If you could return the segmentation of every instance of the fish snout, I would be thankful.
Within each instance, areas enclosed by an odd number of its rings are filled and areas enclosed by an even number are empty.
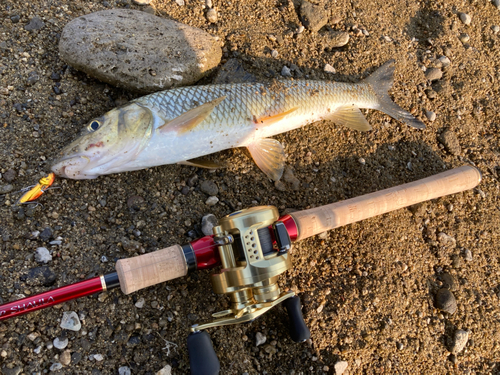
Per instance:
[[[58,176],[71,179],[89,179],[97,177],[85,174],[85,167],[89,164],[90,160],[88,157],[82,156],[78,156],[56,161],[51,168],[52,172],[53,172]]]

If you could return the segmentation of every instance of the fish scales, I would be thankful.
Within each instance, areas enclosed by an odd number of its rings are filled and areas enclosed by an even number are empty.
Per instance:
[[[89,123],[81,136],[62,151],[52,168],[55,173],[65,177],[79,179],[94,178],[100,175],[135,170],[172,163],[185,163],[198,166],[208,165],[193,159],[232,147],[247,147],[256,164],[271,179],[278,180],[283,173],[286,155],[282,145],[270,137],[320,120],[327,119],[357,130],[365,131],[372,129],[359,109],[364,108],[379,110],[415,128],[422,129],[425,125],[392,101],[388,94],[393,82],[394,63],[389,61],[360,83],[350,83],[304,80],[275,81],[271,83],[248,83],[209,85],[178,88],[152,94],[133,100],[129,104],[115,109]]]

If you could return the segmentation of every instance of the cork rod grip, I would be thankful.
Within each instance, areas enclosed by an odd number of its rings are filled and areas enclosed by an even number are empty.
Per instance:
[[[116,264],[116,268],[122,292],[128,294],[146,287],[187,275],[188,268],[182,248],[178,245],[173,246],[135,257],[118,260]]]
[[[303,211],[291,213],[291,215],[298,227],[298,235],[297,240],[301,240],[323,232],[332,229],[389,212],[395,210],[425,201],[471,189],[478,185],[481,180],[481,174],[479,170],[471,166],[463,166],[430,177],[347,200]]]

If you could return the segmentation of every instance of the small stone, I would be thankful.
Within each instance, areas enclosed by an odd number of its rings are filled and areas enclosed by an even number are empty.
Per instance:
[[[425,73],[426,78],[431,81],[440,80],[438,79],[442,78],[442,74],[443,74],[441,70],[437,68],[429,68],[431,69],[427,69]]]
[[[449,129],[446,129],[439,135],[438,140],[445,148],[448,152],[454,155],[460,155],[461,153],[461,147],[458,138],[454,132]]]
[[[64,366],[68,366],[71,362],[71,353],[69,350],[65,350],[59,357],[59,360],[62,365]]]
[[[398,350],[402,350],[404,349],[404,345],[400,342],[396,342],[396,346]]]
[[[256,343],[257,348],[260,345],[264,344],[266,341],[266,336],[260,332],[257,332],[255,337]]]
[[[151,2],[151,0],[132,0],[133,3],[137,5],[149,5]]]
[[[16,177],[17,173],[13,169],[9,169],[2,175],[4,180],[9,183],[14,181]]]
[[[211,214],[207,214],[202,218],[201,225],[201,229],[203,233],[205,236],[212,235],[213,235],[213,228],[218,225],[218,220],[215,215]]]
[[[448,273],[445,273],[441,275],[441,279],[443,283],[443,288],[446,288],[450,290],[454,290],[456,288],[457,284],[456,280],[454,276]]]
[[[210,180],[206,180],[202,182],[200,186],[201,191],[211,196],[216,196],[218,193],[219,192],[218,187],[214,181]]]
[[[185,4],[185,0],[175,0],[176,4],[180,6],[184,6]]]
[[[145,202],[144,198],[140,196],[135,195],[131,195],[127,200],[127,206],[130,208],[139,208],[139,206]]]
[[[93,357],[93,359],[99,362],[103,360],[104,358],[102,354],[94,354]]]
[[[75,331],[79,331],[81,328],[81,323],[78,316],[76,312],[70,311],[68,312],[64,312],[63,315],[60,326],[61,328],[70,330]]]
[[[37,73],[38,72],[33,71],[29,73],[28,72],[28,77],[26,81],[26,85],[28,86],[32,86],[33,85],[37,82],[39,81],[39,77]]]
[[[142,296],[135,304],[135,305],[137,308],[141,309],[143,308],[145,303],[145,300]]]
[[[292,76],[290,68],[289,69],[286,65],[284,66],[283,67],[281,71],[281,75],[284,77],[290,77]]]
[[[443,288],[438,290],[435,297],[435,307],[440,310],[447,313],[452,314],[456,313],[457,307],[457,303],[455,298],[451,291],[445,288]]]
[[[436,114],[435,112],[426,110],[425,113],[426,116],[430,122],[432,122],[436,120]]]
[[[440,58],[439,56],[439,60],[444,68],[445,67],[450,66],[451,62],[449,58],[445,56],[441,56]]]
[[[166,366],[157,372],[156,375],[171,375],[172,371],[172,369],[170,365],[166,365]]]
[[[341,31],[331,31],[321,36],[323,37],[322,38],[322,43],[325,48],[329,50],[334,48],[338,48],[344,46],[348,43],[350,38],[349,33]]]
[[[131,375],[131,370],[130,368],[126,366],[123,366],[118,369],[118,371],[119,375]]]
[[[60,363],[55,363],[51,365],[50,370],[50,371],[55,372],[62,369],[63,367],[64,366]]]
[[[10,17],[12,23],[18,23],[20,20],[20,16],[18,15],[14,15]]]
[[[496,34],[500,32],[500,26],[498,25],[495,25],[491,26],[491,28],[494,34]]]
[[[42,285],[46,287],[52,286],[56,280],[56,276],[54,272],[47,266],[40,266],[42,267],[37,267],[30,269],[26,275],[21,277],[21,280],[26,282],[27,285],[33,286],[37,286]]]
[[[301,34],[305,29],[305,27],[301,25],[297,30],[297,34]]]
[[[39,17],[35,16],[30,21],[24,28],[28,31],[35,31],[39,30],[44,27],[45,24],[44,23]]]
[[[465,260],[470,262],[471,261],[473,260],[472,252],[469,249],[465,249],[464,252]]]
[[[460,34],[459,38],[462,43],[464,43],[464,44],[469,42],[470,38],[470,37],[467,33],[464,33]]]
[[[307,1],[303,1],[300,8],[300,12],[301,20],[304,26],[308,29],[313,32],[319,31],[322,27],[326,25],[328,21],[328,14],[324,7],[317,5],[315,5]]]
[[[455,355],[461,352],[465,347],[468,341],[469,336],[469,332],[467,331],[461,330],[457,330],[454,335],[453,341],[450,348],[450,352]]]
[[[46,227],[40,234],[39,237],[41,241],[47,242],[52,236],[52,231],[50,227]]]
[[[47,248],[43,247],[38,247],[35,253],[35,261],[39,263],[45,263],[45,264],[51,261],[52,261],[52,257],[50,253]]]
[[[328,73],[335,74],[336,72],[335,68],[329,64],[325,64],[324,69],[324,71]]]
[[[452,237],[443,232],[439,232],[437,238],[439,242],[442,246],[454,248],[456,246],[456,242],[455,238]]]
[[[0,195],[6,194],[12,191],[13,189],[13,185],[7,184],[8,185],[4,185],[0,186]]]
[[[471,16],[469,14],[463,13],[459,13],[460,20],[466,25],[470,25],[471,21]]]
[[[71,359],[72,363],[74,364],[78,364],[82,358],[82,354],[78,352],[76,352],[72,354]]]
[[[492,3],[496,8],[500,10],[500,0],[493,0]]]
[[[61,339],[57,337],[57,338],[54,339],[53,342],[54,347],[60,350],[62,350],[66,348],[68,344],[68,338]]]
[[[213,206],[217,204],[219,200],[218,198],[214,196],[210,196],[206,201],[205,203],[209,206]]]
[[[348,366],[348,362],[344,361],[338,361],[334,366],[334,370],[336,375],[341,375],[344,373]]]
[[[106,263],[108,262],[108,258],[107,257],[103,255],[102,257],[101,255],[101,261],[102,263]]]
[[[217,12],[215,9],[212,8],[207,11],[206,16],[207,20],[211,23],[215,23],[218,21],[218,17]]]
[[[276,57],[277,59],[279,55],[278,51],[273,49],[271,52],[271,56],[276,59]]]
[[[359,158],[358,160],[360,164],[365,165],[366,163],[365,159],[363,158]]]

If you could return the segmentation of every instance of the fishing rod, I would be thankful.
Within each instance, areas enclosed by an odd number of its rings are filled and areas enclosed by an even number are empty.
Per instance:
[[[218,225],[213,228],[214,234],[196,240],[184,245],[175,245],[146,254],[116,261],[116,272],[107,274],[8,303],[0,306],[0,320],[8,319],[70,300],[120,287],[125,295],[144,288],[184,276],[189,272],[223,266],[219,273],[215,273],[210,277],[215,293],[229,295],[231,308],[211,315],[215,318],[212,322],[193,325],[187,341],[192,375],[210,375],[219,373],[220,365],[206,329],[251,321],[282,302],[289,316],[290,335],[293,341],[302,342],[310,338],[310,332],[303,319],[300,302],[294,291],[281,291],[278,284],[279,275],[293,267],[289,252],[293,243],[329,230],[422,202],[471,189],[481,182],[481,172],[473,166],[462,166],[427,178],[339,202],[295,212],[280,217],[277,208],[272,206],[259,206],[235,212],[220,219]]]

